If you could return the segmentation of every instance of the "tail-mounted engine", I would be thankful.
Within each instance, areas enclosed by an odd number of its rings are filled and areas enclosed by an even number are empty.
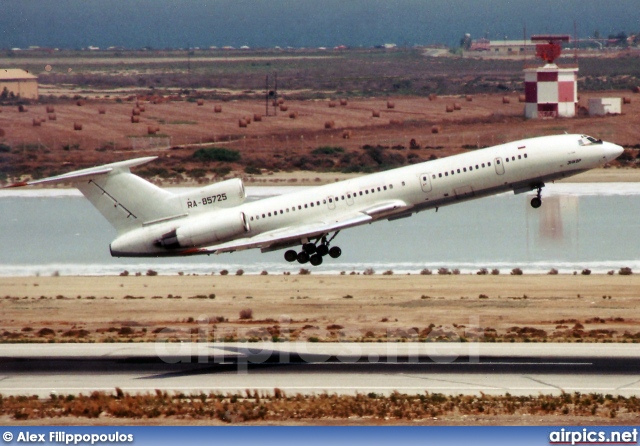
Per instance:
[[[181,194],[177,197],[181,202],[184,209],[191,214],[207,211],[216,208],[224,208],[237,206],[245,202],[246,196],[245,188],[241,179],[235,178],[203,187],[194,191],[189,191]]]
[[[240,212],[222,212],[197,218],[193,221],[187,222],[183,225],[169,232],[164,234],[154,242],[154,246],[169,249],[188,248],[208,246],[228,240],[250,231],[250,225],[244,213]]]

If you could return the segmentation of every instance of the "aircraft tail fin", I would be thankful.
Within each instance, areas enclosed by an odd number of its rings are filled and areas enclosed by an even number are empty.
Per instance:
[[[65,183],[71,183],[78,188],[81,192],[117,230],[121,234],[150,223],[169,218],[178,217],[182,212],[179,201],[175,195],[154,185],[130,172],[130,168],[153,160],[157,157],[144,157],[80,170],[52,177],[26,182],[12,184],[7,187],[16,187],[30,185]]]

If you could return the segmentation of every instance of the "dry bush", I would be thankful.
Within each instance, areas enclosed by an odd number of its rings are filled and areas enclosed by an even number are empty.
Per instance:
[[[558,275],[558,273],[559,273],[557,269],[553,268],[546,274],[551,275]]]
[[[242,269],[238,269],[235,274],[238,276],[242,276],[244,274],[244,270]]]
[[[450,275],[451,273],[449,269],[447,268],[439,268],[438,270],[438,274],[441,275]]]
[[[623,103],[626,104],[630,104],[631,102],[631,98],[629,97],[623,97]]]
[[[436,94],[432,93],[431,95],[430,93],[428,97],[429,101],[433,101],[437,99],[439,97]]]
[[[381,274],[384,275],[392,275],[394,274],[392,270],[388,270],[386,271],[385,271]]]
[[[224,269],[220,271],[220,275],[225,276],[229,274],[229,271],[225,269]]]
[[[469,95],[467,95],[466,94],[465,99],[468,102],[472,102],[473,100],[473,96]]]
[[[513,268],[510,274],[513,275],[523,275],[523,271],[519,268]]]
[[[487,268],[482,268],[475,274],[480,275],[487,275],[489,272]]]
[[[102,115],[106,114],[106,109],[104,107],[100,107],[98,110],[98,112],[101,116]]]
[[[77,106],[83,106],[84,104],[85,103],[81,100],[78,100],[76,103]]]
[[[262,270],[264,271],[261,271],[260,275],[264,275],[262,276],[268,275],[268,272],[266,270]]]
[[[28,111],[28,109],[23,105],[19,105],[18,108],[18,112],[23,113]]]
[[[375,273],[375,271],[371,268],[366,268],[363,272],[362,274],[366,276],[374,275]]]
[[[310,275],[311,273],[312,272],[308,269],[302,268],[301,267],[298,274],[301,275]]]
[[[284,105],[285,104],[280,104],[279,108],[280,110],[280,111],[284,112],[288,111],[288,106]]]
[[[589,269],[583,269],[581,273],[583,275],[589,275],[591,274],[591,270]]]
[[[421,276],[422,275],[432,275],[432,271],[429,269],[425,268],[420,271]]]
[[[146,273],[146,276],[156,276],[158,275],[157,271],[149,269]]]
[[[345,130],[342,135],[343,139],[350,139],[352,136],[352,131],[350,130]]]
[[[136,108],[138,107],[132,109],[132,116],[138,116],[142,113],[141,112],[140,108]]]
[[[292,119],[296,119],[298,116],[298,112],[296,111],[294,111],[289,113],[289,118]]]
[[[632,275],[633,273],[631,268],[627,267],[621,267],[618,273],[620,275]]]
[[[526,96],[524,94],[520,94],[522,95],[519,95],[518,99],[520,103],[522,103],[526,102]]]
[[[500,273],[499,269],[492,269],[491,271],[491,275],[499,275]]]

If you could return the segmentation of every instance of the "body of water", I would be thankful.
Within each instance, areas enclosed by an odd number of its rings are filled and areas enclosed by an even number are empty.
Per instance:
[[[341,232],[332,244],[342,247],[343,255],[338,259],[327,258],[321,267],[303,266],[317,273],[361,272],[372,267],[377,274],[391,269],[396,273],[419,273],[422,269],[457,268],[463,273],[471,273],[483,268],[497,268],[505,275],[517,266],[527,273],[545,273],[554,267],[564,274],[588,268],[597,274],[627,266],[640,272],[640,244],[636,241],[640,230],[640,183],[569,184],[549,184],[543,191],[544,205],[536,211],[529,206],[530,194],[504,194],[425,212],[394,222],[383,221]],[[217,274],[224,268],[232,273],[241,268],[248,274],[257,274],[264,270],[272,274],[288,271],[297,273],[301,265],[284,261],[282,251],[262,254],[257,250],[218,255],[163,259],[119,259],[110,257],[108,245],[116,235],[114,230],[79,192],[69,189],[0,190],[0,276],[63,275],[115,275],[125,270],[144,273],[151,268],[161,274]],[[283,192],[290,188],[247,188],[252,199]]]

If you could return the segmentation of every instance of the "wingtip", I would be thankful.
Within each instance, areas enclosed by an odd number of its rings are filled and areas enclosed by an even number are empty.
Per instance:
[[[21,181],[23,182],[18,182],[10,184],[6,186],[3,186],[3,188],[12,188],[23,187],[29,185],[29,183],[25,181]]]

